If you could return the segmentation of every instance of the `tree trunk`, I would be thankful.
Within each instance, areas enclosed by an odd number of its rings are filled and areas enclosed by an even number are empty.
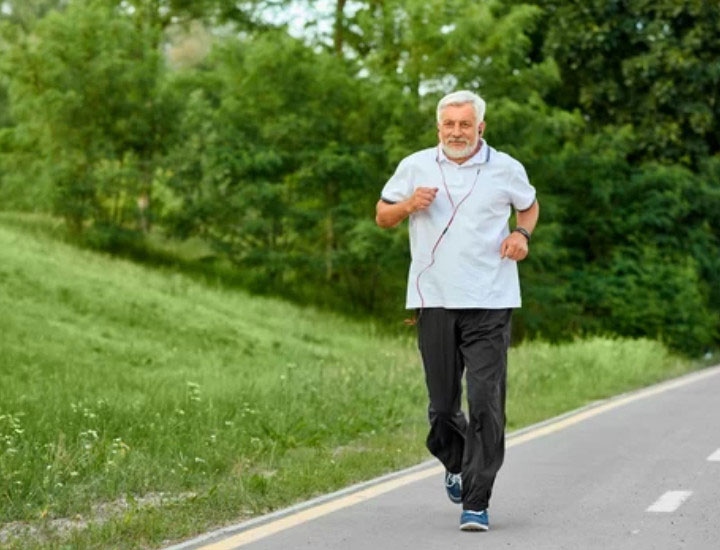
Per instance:
[[[343,58],[344,30],[344,8],[347,0],[337,0],[336,3],[335,22],[334,27],[334,49],[336,54],[339,58]]]
[[[325,238],[325,272],[326,281],[330,282],[335,277],[334,268],[333,255],[336,245],[335,241],[333,209],[337,203],[336,197],[337,193],[334,183],[328,183],[326,187],[326,203]]]

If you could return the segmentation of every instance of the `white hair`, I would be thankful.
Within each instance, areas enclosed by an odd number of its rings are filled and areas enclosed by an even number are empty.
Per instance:
[[[448,106],[453,105],[463,105],[469,103],[471,103],[474,109],[477,123],[483,122],[484,118],[486,103],[479,95],[467,90],[461,90],[449,94],[445,96],[438,102],[436,114],[438,123],[440,123],[442,111]]]

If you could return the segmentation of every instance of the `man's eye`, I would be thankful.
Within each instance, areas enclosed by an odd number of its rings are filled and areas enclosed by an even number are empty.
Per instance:
[[[460,124],[461,128],[466,129],[472,128],[470,127],[472,126],[471,124],[467,122],[464,122]]]

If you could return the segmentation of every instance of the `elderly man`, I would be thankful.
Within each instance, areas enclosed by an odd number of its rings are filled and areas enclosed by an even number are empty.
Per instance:
[[[483,138],[485,102],[471,91],[457,91],[442,98],[437,107],[438,146],[420,151],[403,159],[383,189],[377,207],[376,221],[380,227],[394,227],[409,216],[411,258],[405,307],[416,310],[419,349],[421,353],[429,397],[429,431],[426,447],[446,466],[445,487],[450,500],[463,506],[459,525],[462,530],[484,531],[489,528],[488,507],[495,478],[504,458],[506,371],[512,309],[521,305],[517,263],[528,255],[528,244],[539,215],[539,206],[524,167],[515,159],[490,147]],[[462,377],[465,372],[469,419],[461,410]],[[507,225],[513,208],[516,212],[517,225],[511,232]]]

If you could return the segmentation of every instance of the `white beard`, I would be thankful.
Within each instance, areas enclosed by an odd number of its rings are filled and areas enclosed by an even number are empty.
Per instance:
[[[459,150],[452,148],[445,143],[441,143],[442,149],[445,154],[448,158],[455,159],[463,158],[468,157],[473,154],[478,142],[477,138],[472,142],[468,142],[464,148]]]

